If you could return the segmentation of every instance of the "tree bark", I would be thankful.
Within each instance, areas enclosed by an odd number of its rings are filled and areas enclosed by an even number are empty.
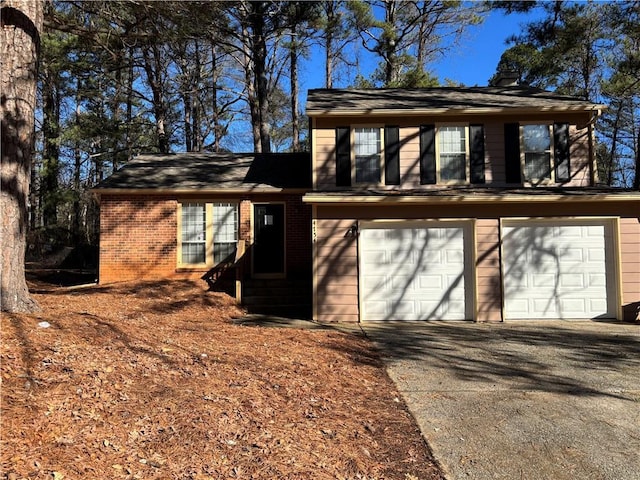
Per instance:
[[[34,113],[36,97],[37,66],[43,18],[43,2],[36,0],[4,0],[1,9],[1,24],[2,30],[0,44],[3,63],[0,73],[1,108],[1,141],[2,149],[0,170],[1,174],[0,209],[1,214],[0,243],[1,287],[0,304],[2,311],[15,312],[26,312],[38,310],[38,305],[29,295],[25,277],[25,258],[27,219],[27,205],[33,144]]]
[[[295,23],[291,28],[290,66],[290,81],[291,103],[292,135],[292,151],[296,152],[300,151],[300,136],[299,125],[298,102],[299,89],[298,80],[298,37],[296,29],[297,25]]]
[[[256,90],[256,98],[258,106],[259,128],[261,153],[271,153],[271,148],[269,117],[269,94],[266,67],[267,49],[266,45],[265,18],[265,4],[261,1],[251,2],[252,53]]]
[[[634,190],[640,190],[640,125],[638,125],[638,129],[636,145],[635,154],[635,172],[633,186]]]
[[[252,131],[254,150],[255,153],[262,153],[262,147],[260,125],[260,115],[256,96],[255,81],[256,79],[254,61],[252,56],[251,37],[248,29],[243,22],[242,31],[242,43],[243,65],[244,69],[247,100],[250,110]],[[248,17],[249,13],[245,10],[244,14]],[[244,9],[249,8],[243,4]]]
[[[143,47],[144,67],[150,89],[151,89],[153,98],[153,110],[156,122],[156,131],[159,153],[164,154],[169,153],[169,138],[166,131],[167,111],[167,107],[165,102],[163,81],[161,67],[161,56],[159,49],[156,45],[152,45]]]
[[[43,125],[42,129],[44,149],[43,156],[43,172],[41,178],[41,202],[43,223],[45,227],[57,224],[57,219],[59,195],[60,153],[59,141],[60,133],[60,98],[57,71],[44,67],[44,72],[42,89],[43,105]]]
[[[333,65],[335,56],[334,47],[335,26],[337,23],[336,6],[333,1],[327,1],[323,3],[325,11],[327,25],[325,29],[324,45],[325,47],[325,88],[329,89],[333,88]]]

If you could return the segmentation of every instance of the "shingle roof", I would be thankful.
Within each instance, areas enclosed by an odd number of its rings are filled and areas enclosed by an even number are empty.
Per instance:
[[[95,187],[96,191],[114,190],[211,191],[215,190],[264,191],[279,191],[283,189],[309,189],[311,185],[311,165],[309,153],[238,154],[224,153],[182,153],[162,155],[149,154],[138,156]]]
[[[590,111],[604,108],[604,106],[573,97],[569,97],[533,88],[517,87],[437,87],[418,89],[321,89],[309,90],[306,105],[307,115],[312,116],[324,114],[356,115],[365,114],[388,114],[392,112],[428,112],[439,113],[448,112],[455,113],[464,111],[491,112],[527,110],[558,111],[572,110],[577,111]]]

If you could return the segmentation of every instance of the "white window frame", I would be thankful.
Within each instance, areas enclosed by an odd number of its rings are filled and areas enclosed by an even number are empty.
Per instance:
[[[520,147],[520,164],[521,178],[524,184],[535,185],[555,183],[555,157],[554,131],[553,129],[554,123],[550,121],[544,121],[533,121],[520,123],[519,133],[520,135],[519,143]],[[526,153],[530,153],[525,150],[524,131],[526,126],[546,126],[549,136],[549,148],[548,150],[550,162],[549,169],[549,177],[541,178],[527,178],[526,159]]]
[[[352,185],[369,185],[376,186],[385,184],[385,148],[384,125],[378,124],[359,124],[355,125],[351,125],[350,129],[351,161],[351,171]],[[380,158],[379,162],[380,174],[380,182],[358,182],[356,172],[357,168],[356,153],[356,129],[364,129],[364,128],[377,129],[380,136],[380,143],[379,154]]]
[[[221,204],[228,205],[230,204],[235,206],[235,224],[234,228],[236,237],[235,242],[237,244],[240,222],[239,202],[235,200],[218,200],[184,199],[178,201],[177,218],[177,267],[180,269],[206,269],[211,268],[217,264],[214,261],[214,244],[215,240],[214,217],[214,210],[215,206]],[[183,242],[182,233],[183,204],[200,204],[205,206],[205,261],[201,263],[189,263],[183,262],[182,253]]]
[[[435,125],[435,145],[436,167],[436,184],[455,185],[463,185],[470,184],[471,173],[470,160],[470,131],[468,123],[461,123],[443,123]],[[465,143],[465,179],[459,179],[443,180],[441,174],[442,170],[441,153],[440,143],[441,141],[441,131],[447,127],[464,127]]]

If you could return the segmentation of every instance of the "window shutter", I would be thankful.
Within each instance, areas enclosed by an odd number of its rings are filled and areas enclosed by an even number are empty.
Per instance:
[[[399,126],[386,126],[384,135],[385,153],[385,185],[400,185],[399,155]]]
[[[485,157],[484,134],[484,129],[483,125],[469,125],[470,147],[470,163],[471,183],[476,184],[485,184]]]
[[[570,180],[570,165],[569,142],[569,124],[565,123],[554,124],[554,157],[556,173],[555,174],[557,182],[565,182]]]
[[[420,125],[420,178],[421,184],[436,184],[436,169],[435,146],[435,125]]]
[[[351,186],[351,158],[350,135],[350,127],[336,127],[336,186]]]
[[[505,153],[505,165],[506,183],[521,183],[520,145],[520,129],[518,123],[510,123],[504,125]]]

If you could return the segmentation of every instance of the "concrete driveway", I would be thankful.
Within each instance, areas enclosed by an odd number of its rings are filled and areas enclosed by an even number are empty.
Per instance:
[[[364,331],[381,347],[391,377],[397,385],[448,479],[586,479],[636,480],[640,478],[640,326],[620,323],[546,321],[537,323],[478,324],[441,322],[400,324],[365,324]]]

